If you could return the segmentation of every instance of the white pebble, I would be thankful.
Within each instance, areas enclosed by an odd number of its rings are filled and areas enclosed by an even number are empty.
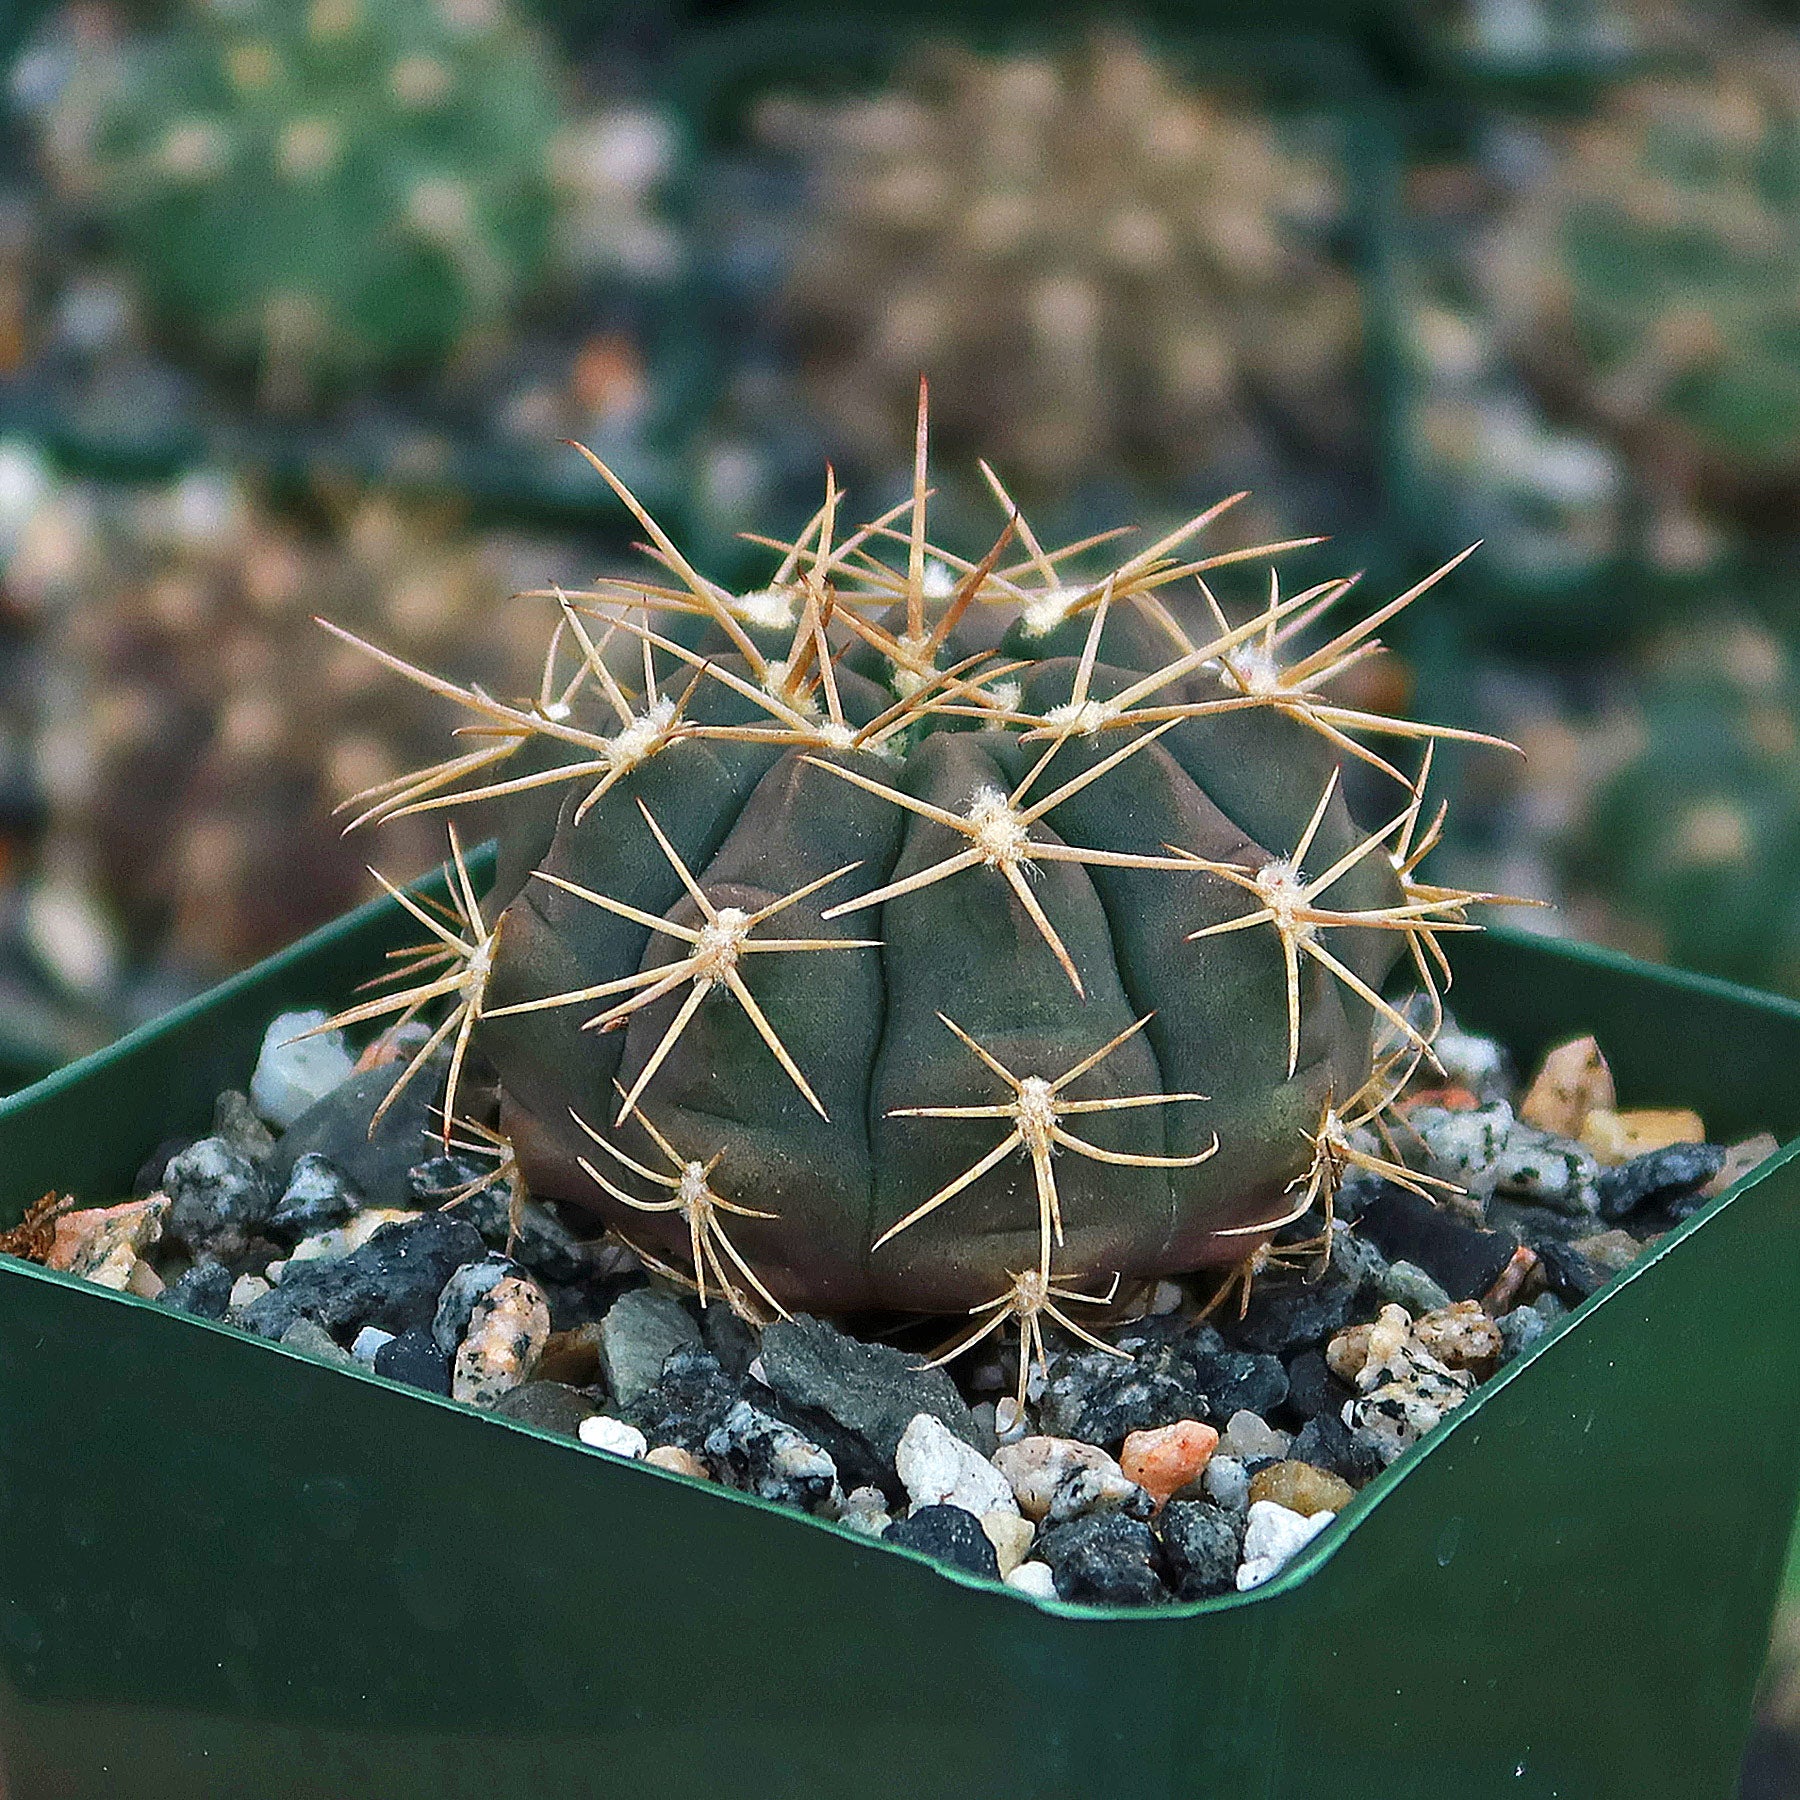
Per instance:
[[[1245,1464],[1270,1459],[1279,1459],[1286,1456],[1291,1443],[1290,1436],[1270,1426],[1257,1414],[1248,1410],[1240,1410],[1232,1415],[1215,1451]]]
[[[251,1274],[244,1274],[236,1278],[228,1297],[228,1311],[236,1311],[248,1306],[271,1291],[271,1284],[261,1277]]]
[[[359,1361],[373,1367],[377,1356],[382,1348],[394,1341],[395,1334],[372,1326],[365,1326],[357,1334],[350,1347],[352,1355]]]
[[[995,1405],[994,1425],[998,1442],[1002,1444],[1010,1444],[1018,1441],[1028,1434],[1029,1424],[1025,1410],[1012,1395],[1005,1395]]]
[[[862,1486],[853,1489],[846,1495],[839,1516],[839,1523],[870,1537],[880,1538],[891,1522],[885,1495],[878,1487]]]
[[[320,1009],[281,1014],[268,1026],[249,1089],[256,1112],[269,1123],[283,1130],[354,1072],[354,1061],[340,1031],[325,1032],[313,1038],[299,1035],[324,1024],[328,1015]]]
[[[1272,1578],[1337,1516],[1334,1511],[1321,1511],[1308,1517],[1269,1500],[1251,1503],[1245,1535],[1243,1560],[1236,1574],[1236,1586],[1239,1592],[1251,1590]]]
[[[1017,1513],[1019,1509],[1008,1481],[979,1451],[953,1434],[938,1418],[926,1412],[913,1417],[902,1437],[896,1453],[896,1469],[914,1507],[942,1504],[958,1505],[978,1516],[995,1511]]]
[[[1006,1586],[1035,1598],[1049,1600],[1056,1598],[1054,1575],[1050,1566],[1042,1561],[1030,1560],[1020,1563],[1003,1578]]]
[[[1020,1512],[1029,1519],[1042,1520],[1048,1515],[1060,1492],[1079,1474],[1086,1472],[1095,1476],[1089,1502],[1097,1502],[1109,1495],[1115,1505],[1135,1491],[1133,1484],[1126,1481],[1115,1460],[1101,1448],[1074,1440],[1045,1436],[1027,1436],[1005,1444],[996,1453],[993,1464],[1007,1482]],[[1066,1513],[1067,1518],[1092,1508],[1091,1504]]]
[[[1005,1577],[1026,1558],[1035,1535],[1033,1523],[1016,1513],[991,1512],[981,1517],[982,1528],[995,1550],[1001,1577]]]
[[[604,1415],[595,1415],[581,1421],[578,1427],[579,1440],[590,1447],[631,1459],[642,1459],[647,1452],[648,1442],[643,1432],[623,1421]]]

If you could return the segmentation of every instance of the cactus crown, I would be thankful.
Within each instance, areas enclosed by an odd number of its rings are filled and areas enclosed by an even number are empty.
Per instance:
[[[1800,286],[1800,73],[1786,47],[1773,45],[1753,62],[1725,62],[1706,76],[1647,78],[1618,91],[1572,141],[1559,172],[1499,235],[1490,267],[1501,313],[1523,328],[1547,372],[1601,420],[1636,430],[1653,429],[1718,475],[1741,481],[1791,477],[1800,466],[1800,357],[1795,354]]]
[[[437,361],[503,316],[547,256],[552,216],[550,149],[560,114],[550,67],[527,34],[490,0],[180,0],[166,29],[81,56],[49,122],[45,145],[64,190],[104,216],[163,323],[214,364],[258,370],[275,394],[308,397],[315,387]]]
[[[1048,1320],[1085,1335],[1073,1308],[1161,1274],[1240,1262],[1380,1149],[1368,1129],[1429,1044],[1444,967],[1440,940],[1481,896],[1425,882],[1418,867],[1439,836],[1423,797],[1365,738],[1466,735],[1359,711],[1329,697],[1330,682],[1376,648],[1375,633],[1444,571],[1303,651],[1298,642],[1353,586],[1328,581],[1231,624],[1205,584],[1210,570],[1281,546],[1206,556],[1190,547],[1217,507],[1096,576],[1074,572],[1089,544],[1048,549],[990,473],[1004,528],[985,556],[963,558],[929,541],[922,397],[912,496],[891,514],[844,533],[836,482],[761,591],[734,596],[702,576],[605,466],[589,458],[649,534],[659,578],[544,596],[559,609],[538,699],[506,703],[364,648],[470,713],[474,749],[361,797],[361,818],[418,814],[483,797],[513,808],[495,890],[479,901],[457,848],[454,921],[401,897],[433,939],[397,988],[342,1015],[353,1024],[449,1003],[420,1056],[448,1050],[447,1130],[482,1059],[499,1074],[503,1126],[535,1191],[598,1210],[648,1260],[750,1314],[804,1305],[971,1312],[970,1342],[1013,1321],[1028,1353]],[[1394,814],[1371,832],[1353,824],[1339,788],[1339,755],[1354,755],[1400,784]],[[1403,952],[1434,1001],[1402,1013],[1378,989]],[[1183,624],[1178,590],[1197,584],[1204,605]]]

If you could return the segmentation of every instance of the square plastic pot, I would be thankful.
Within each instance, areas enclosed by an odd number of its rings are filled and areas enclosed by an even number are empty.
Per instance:
[[[966,1800],[968,1796],[1288,1797],[1633,1800],[1729,1793],[1788,1538],[1800,1458],[1796,1289],[1800,1287],[1800,1174],[1793,1144],[1614,1281],[1361,1495],[1336,1529],[1252,1596],[1129,1614],[1046,1606],[724,1490],[661,1474],[16,1261],[0,1258],[0,1794],[11,1800],[292,1796],[299,1800],[499,1800],[597,1795]],[[1696,1104],[1717,1134],[1800,1129],[1800,1006],[1605,955],[1497,933],[1461,946],[1458,1011],[1529,1058],[1556,1036],[1596,1030],[1630,1101]],[[340,1000],[404,932],[387,904],[365,909],[161,1023],[0,1106],[0,1218],[53,1186],[97,1202],[119,1196],[155,1140],[205,1123],[216,1090],[244,1081],[265,1023],[282,1006]]]

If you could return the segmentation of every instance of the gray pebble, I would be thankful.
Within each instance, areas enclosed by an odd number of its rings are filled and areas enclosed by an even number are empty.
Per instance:
[[[1534,1307],[1518,1307],[1502,1316],[1497,1321],[1503,1343],[1502,1362],[1509,1362],[1521,1355],[1540,1339],[1549,1330],[1549,1322]]]
[[[1399,1304],[1415,1317],[1449,1306],[1452,1297],[1425,1271],[1409,1261],[1401,1260],[1388,1265],[1376,1283],[1376,1293],[1382,1304]]]
[[[1207,1498],[1217,1505],[1237,1514],[1248,1512],[1250,1476],[1243,1463],[1234,1457],[1215,1453],[1203,1472],[1201,1485]]]
[[[163,1173],[163,1188],[172,1203],[164,1223],[165,1238],[195,1254],[208,1253],[228,1262],[243,1256],[274,1206],[260,1168],[219,1137],[203,1138],[170,1159]]]
[[[326,1362],[346,1367],[359,1367],[357,1360],[348,1350],[343,1349],[321,1325],[312,1319],[301,1318],[295,1320],[283,1331],[278,1340],[284,1347],[298,1351]]]
[[[782,1403],[782,1411],[832,1455],[844,1479],[859,1485],[872,1483],[896,1495],[899,1482],[895,1459],[899,1443],[916,1415],[929,1414],[962,1441],[986,1453],[993,1449],[992,1429],[984,1434],[946,1370],[924,1367],[925,1359],[884,1345],[861,1342],[804,1313],[789,1321],[777,1320],[764,1330],[761,1348],[762,1379]]]
[[[253,1109],[247,1096],[235,1090],[226,1090],[218,1096],[215,1103],[211,1135],[220,1138],[232,1149],[253,1163],[261,1164],[269,1159],[275,1148],[276,1139]]]
[[[705,1456],[720,1479],[770,1501],[833,1517],[841,1510],[842,1496],[835,1466],[828,1455],[791,1426],[739,1400],[705,1442]]]
[[[601,1358],[609,1389],[618,1401],[628,1406],[655,1390],[668,1357],[676,1351],[701,1348],[701,1333],[690,1312],[672,1295],[646,1286],[620,1294],[601,1322]]]

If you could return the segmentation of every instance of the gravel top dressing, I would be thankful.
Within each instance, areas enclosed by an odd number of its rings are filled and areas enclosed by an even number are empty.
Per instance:
[[[140,1169],[136,1197],[93,1209],[47,1194],[0,1248],[123,1291],[677,1473],[734,1487],[919,1551],[1032,1596],[1115,1606],[1189,1600],[1255,1588],[1331,1524],[1359,1487],[1406,1453],[1483,1382],[1683,1219],[1775,1150],[1773,1137],[1714,1144],[1693,1112],[1622,1109],[1592,1038],[1561,1045],[1521,1084],[1502,1045],[1445,1024],[1434,1046],[1443,1071],[1417,1072],[1382,1136],[1349,1127],[1334,1204],[1309,1208],[1236,1268],[1096,1295],[1054,1291],[1015,1344],[1015,1312],[978,1307],[966,1329],[890,1316],[776,1317],[760,1330],[671,1266],[655,1265],[578,1215],[524,1196],[500,1135],[460,1122],[448,1146],[439,1134],[442,1079],[415,1081],[370,1125],[405,1064],[406,1035],[389,1033],[356,1058],[320,1013],[274,1019],[246,1092],[219,1096],[211,1136],[157,1145]]]

